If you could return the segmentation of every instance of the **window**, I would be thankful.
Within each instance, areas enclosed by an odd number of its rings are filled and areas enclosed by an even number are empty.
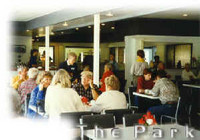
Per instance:
[[[166,62],[167,68],[175,68],[177,67],[177,63],[180,61],[181,62],[181,66],[184,67],[185,63],[191,63],[192,51],[192,44],[177,44],[173,45],[167,45],[166,48]]]
[[[52,47],[49,47],[49,52],[50,62],[54,62],[54,46],[50,46]],[[45,60],[45,47],[41,46],[43,47],[39,47],[39,51],[40,57],[42,60],[44,58]]]

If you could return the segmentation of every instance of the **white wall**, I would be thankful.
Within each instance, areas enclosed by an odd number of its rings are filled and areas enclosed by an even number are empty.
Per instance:
[[[17,60],[17,56],[20,55],[22,56],[21,59],[23,63],[27,63],[29,60],[30,56],[30,52],[32,48],[32,37],[26,36],[13,36],[12,38],[12,42],[11,46],[14,47],[14,45],[25,45],[26,47],[26,52],[24,53],[18,53],[12,52],[13,59],[12,64]]]

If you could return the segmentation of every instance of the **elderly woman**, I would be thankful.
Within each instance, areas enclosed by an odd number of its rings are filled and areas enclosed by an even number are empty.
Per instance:
[[[95,112],[101,112],[105,110],[114,109],[123,109],[127,108],[127,104],[125,94],[121,92],[119,92],[119,81],[117,77],[113,75],[111,75],[105,79],[106,91],[107,92],[102,93],[97,99],[94,105],[92,105],[91,110]]]
[[[144,60],[145,56],[145,54],[143,50],[138,50],[137,53],[137,59],[135,63],[134,62],[132,66],[131,67],[131,68],[130,72],[132,76],[133,74],[133,84],[136,88],[137,84],[137,81],[138,77],[143,75],[143,72],[145,68],[148,68],[148,63]]]
[[[58,70],[54,77],[53,76],[52,84],[48,87],[46,96],[45,101],[45,110],[47,114],[50,118],[59,117],[60,114],[66,112],[71,112],[84,111],[84,107],[82,103],[81,99],[76,91],[69,87],[71,87],[70,77],[67,71],[63,69],[59,69],[61,70]]]
[[[109,77],[109,76],[114,74],[112,71],[112,64],[108,63],[106,64],[105,64],[104,68],[104,72],[101,80],[100,81],[101,88],[99,89],[103,92],[105,92],[106,88],[105,90],[105,78]]]
[[[27,114],[29,118],[39,118],[43,117],[41,115],[43,114],[40,114],[38,109],[42,107],[40,106],[43,106],[41,102],[42,99],[44,101],[46,93],[46,90],[49,85],[50,85],[52,78],[52,76],[50,72],[43,72],[41,73],[40,73],[37,80],[39,84],[38,85],[31,93],[31,95],[28,108],[28,114]],[[43,111],[42,113],[44,113]]]
[[[76,83],[78,84],[73,85],[73,89],[81,96],[82,96],[86,97],[89,101],[94,99],[95,101],[101,92],[98,88],[97,85],[93,84],[93,73],[89,71],[83,71],[81,74],[81,83]]]
[[[18,75],[14,77],[13,77],[11,85],[13,88],[17,90],[21,84],[23,82],[27,80],[28,80],[28,78],[27,74],[28,68],[25,66],[19,66],[17,70],[18,71]]]

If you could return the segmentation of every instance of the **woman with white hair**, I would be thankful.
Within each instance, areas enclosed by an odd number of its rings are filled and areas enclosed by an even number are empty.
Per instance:
[[[61,69],[57,71],[53,78],[51,85],[48,87],[46,96],[45,101],[45,109],[47,116],[48,114],[50,118],[54,117],[58,117],[61,113],[67,112],[71,112],[84,111],[84,108],[81,100],[77,92],[75,91],[71,88],[70,89],[71,85],[70,77],[67,71],[63,69]]]
[[[127,104],[125,94],[121,92],[119,92],[119,81],[117,77],[113,75],[111,75],[105,79],[106,91],[101,94],[97,99],[94,105],[92,105],[91,110],[91,111],[96,112],[101,112],[105,110],[114,109],[123,109],[127,108]]]
[[[22,109],[23,112],[25,108],[24,107],[24,103],[28,93],[31,93],[33,89],[37,86],[36,81],[36,80],[38,73],[38,69],[36,68],[30,68],[28,72],[28,75],[29,79],[23,82],[18,89],[18,92],[21,97],[21,101]]]

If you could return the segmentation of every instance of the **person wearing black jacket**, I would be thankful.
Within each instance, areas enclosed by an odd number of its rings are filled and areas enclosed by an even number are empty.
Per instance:
[[[63,69],[65,70],[70,74],[71,78],[71,82],[76,83],[78,82],[78,75],[79,77],[78,73],[77,64],[75,63],[76,61],[77,56],[74,52],[70,52],[68,55],[68,59],[65,61],[61,63],[60,62],[59,69]]]

